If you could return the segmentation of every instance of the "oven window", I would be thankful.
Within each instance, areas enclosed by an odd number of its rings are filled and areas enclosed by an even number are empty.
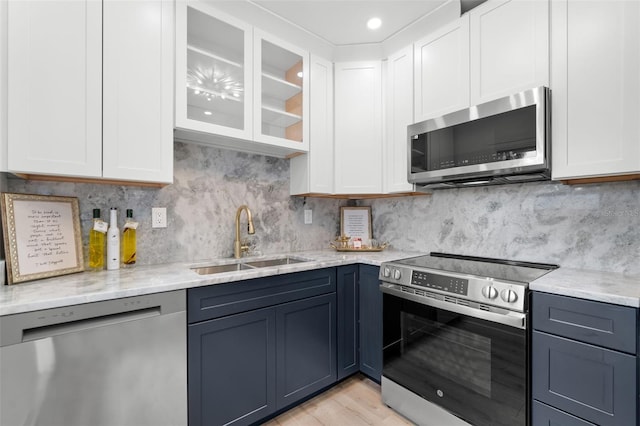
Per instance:
[[[404,347],[404,361],[418,369],[416,373],[424,369],[438,372],[441,376],[446,376],[472,391],[488,398],[491,398],[491,339],[480,334],[465,330],[448,324],[457,321],[457,316],[449,313],[450,321],[443,323],[415,315],[410,313],[402,312],[401,316]]]
[[[411,172],[416,173],[509,160],[532,157],[536,157],[536,105],[531,106],[444,128],[413,136],[411,140]]]
[[[427,306],[393,296],[384,294],[384,330],[383,375],[387,378],[477,426],[508,426],[525,425],[528,413],[527,402],[527,343],[525,331],[483,320]]]

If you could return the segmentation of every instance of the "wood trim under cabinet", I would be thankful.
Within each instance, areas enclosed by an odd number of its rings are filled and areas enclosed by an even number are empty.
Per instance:
[[[14,175],[20,178],[28,180],[37,181],[62,182],[79,183],[100,184],[115,185],[132,186],[154,188],[162,188],[170,184],[168,183],[144,182],[117,180],[109,179],[89,178],[62,176],[54,176],[30,174],[14,173]]]
[[[640,174],[628,174],[630,175],[607,176],[586,178],[582,178],[561,180],[562,184],[572,185],[613,182],[627,181],[636,180],[640,180]]]
[[[354,200],[363,199],[370,199],[393,198],[412,196],[430,196],[432,193],[418,192],[406,192],[402,193],[380,194],[328,194],[314,193],[296,194],[291,196],[300,197],[326,198],[335,199],[350,199]]]

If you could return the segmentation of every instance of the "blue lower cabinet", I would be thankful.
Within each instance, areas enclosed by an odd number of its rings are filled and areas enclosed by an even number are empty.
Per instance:
[[[276,350],[277,354],[276,369],[276,404],[279,410],[336,382],[336,295],[333,293],[279,305],[276,309]]]
[[[359,349],[359,370],[374,380],[380,383],[382,372],[383,363],[382,356],[383,342],[382,338],[383,332],[382,304],[383,300],[383,295],[379,288],[380,282],[378,278],[379,274],[379,267],[368,265],[360,265],[359,272]]]
[[[190,426],[247,425],[257,423],[279,411],[336,382],[336,268],[323,269],[198,288],[188,290],[188,397]]]
[[[533,401],[532,408],[532,426],[597,426],[591,423],[537,401]]]
[[[250,424],[276,411],[276,311],[272,308],[266,308],[203,322],[188,326],[189,425],[245,425]]]
[[[606,426],[632,426],[638,424],[639,396],[639,364],[637,355],[638,335],[638,309],[539,292],[533,292],[532,299],[532,422],[533,426],[546,426],[550,425],[573,426],[593,425]]]
[[[359,371],[359,316],[358,265],[350,265],[337,268],[336,288],[337,298],[337,379],[341,380]]]

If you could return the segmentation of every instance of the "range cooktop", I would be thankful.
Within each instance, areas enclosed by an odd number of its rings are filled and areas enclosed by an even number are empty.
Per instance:
[[[403,291],[430,295],[442,295],[507,309],[521,311],[526,311],[526,293],[529,283],[557,268],[557,265],[461,255],[433,252],[427,255],[381,263],[380,280]]]

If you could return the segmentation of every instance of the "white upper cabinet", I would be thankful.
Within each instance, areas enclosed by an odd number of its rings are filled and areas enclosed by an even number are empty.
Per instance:
[[[170,1],[138,1],[104,0],[103,7],[103,147],[102,174],[104,178],[172,183],[173,179],[173,82],[174,4]]]
[[[390,56],[387,61],[385,101],[385,115],[386,131],[384,145],[383,171],[384,170],[383,192],[390,193],[413,191],[414,185],[408,183],[408,175],[407,171],[408,159],[407,153],[408,145],[407,126],[413,123],[413,73],[414,69],[413,56],[413,48],[410,46]]]
[[[549,0],[489,0],[469,12],[470,22],[470,104],[475,105],[535,87],[549,86]]]
[[[309,106],[308,91],[308,53],[282,40],[278,40],[247,24],[223,13],[202,2],[179,0],[176,5],[176,78],[175,139],[212,145],[254,153],[279,156],[309,151],[308,125]]]
[[[249,25],[214,10],[201,3],[178,1],[176,5],[176,60],[175,127],[207,133],[243,139],[252,139],[252,105],[253,101],[252,56],[252,29]]]
[[[0,172],[7,172],[7,166],[7,92],[7,42],[8,38],[7,27],[7,1],[0,1]]]
[[[90,0],[60,2],[10,1],[8,7],[8,169],[15,172],[69,176],[101,177],[102,130],[101,125],[102,101],[102,2]]]
[[[552,113],[553,159],[552,176],[555,180],[633,174],[640,173],[640,1],[615,1],[607,0],[593,1],[553,0],[552,5],[552,70],[551,81],[553,108]]]
[[[290,163],[290,193],[294,195],[315,193],[330,194],[334,192],[334,171],[333,100],[333,63],[312,54],[310,58],[309,83],[310,105],[311,120],[309,122],[309,153],[291,158]]]
[[[162,0],[139,2],[103,1],[13,1],[8,4],[9,27],[8,62],[8,169],[17,173],[167,183],[172,181],[173,148],[172,133],[172,116],[173,4]]]
[[[309,110],[308,88],[309,82],[308,52],[294,46],[282,40],[277,39],[257,29],[254,29],[254,84],[255,88],[254,97],[254,140],[289,148],[293,151],[309,151],[309,132],[308,128]]]
[[[382,193],[382,106],[381,61],[368,61],[366,62],[348,62],[335,64],[335,163],[336,173],[335,192],[339,194],[369,194]]]
[[[415,73],[414,77],[415,103],[414,118],[416,122],[421,121],[448,113],[467,107],[469,103],[469,16],[465,15],[456,21],[441,28],[414,44],[415,58]]]

